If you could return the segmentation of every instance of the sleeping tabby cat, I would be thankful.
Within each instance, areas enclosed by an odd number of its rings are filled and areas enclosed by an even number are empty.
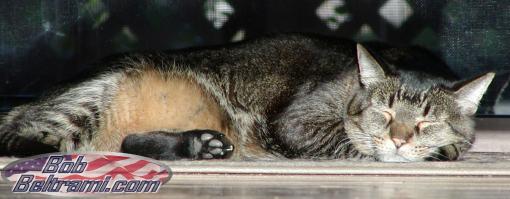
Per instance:
[[[0,155],[24,156],[55,151],[121,151],[161,159],[272,159],[295,158],[322,159],[363,159],[390,162],[405,162],[431,160],[455,160],[468,150],[474,140],[474,124],[472,118],[483,95],[493,78],[495,73],[488,73],[469,80],[459,81],[444,68],[442,63],[424,52],[411,48],[397,48],[368,44],[375,56],[362,46],[351,41],[317,36],[292,34],[272,36],[225,46],[154,53],[133,54],[106,64],[109,68],[89,79],[35,103],[14,108],[4,119],[0,128]]]

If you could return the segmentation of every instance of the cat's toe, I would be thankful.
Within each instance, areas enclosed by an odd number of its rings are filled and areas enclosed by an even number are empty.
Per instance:
[[[202,155],[202,159],[212,159],[214,156],[212,154],[208,153],[203,153]]]
[[[200,136],[201,138],[201,140],[205,142],[206,141],[207,141],[213,138],[214,136],[212,134],[208,133],[204,133]]]
[[[211,140],[210,140],[208,145],[210,146],[208,147],[222,147],[223,145],[224,144],[220,141],[215,139]]]

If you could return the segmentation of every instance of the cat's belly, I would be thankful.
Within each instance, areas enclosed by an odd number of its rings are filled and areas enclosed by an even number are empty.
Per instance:
[[[91,143],[95,150],[108,151],[118,151],[124,137],[129,134],[136,133],[141,133],[159,130],[172,130],[181,131],[197,129],[209,129],[218,131],[226,134],[228,139],[233,139],[232,133],[228,127],[227,120],[217,103],[200,88],[194,81],[181,77],[164,77],[160,74],[154,71],[147,71],[136,77],[126,77],[120,84],[118,91],[105,115],[101,129],[93,139]]]

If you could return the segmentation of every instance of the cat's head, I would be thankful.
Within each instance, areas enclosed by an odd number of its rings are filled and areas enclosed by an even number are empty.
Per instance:
[[[470,80],[466,80],[458,82],[450,82],[438,78],[426,80],[419,76],[412,77],[411,73],[392,74],[386,73],[376,60],[372,57],[364,47],[358,45],[358,67],[359,81],[362,89],[348,104],[345,126],[346,132],[351,142],[358,151],[365,155],[371,156],[380,161],[389,162],[408,162],[430,160],[455,160],[470,148],[474,139],[474,123],[472,118],[476,112],[478,105],[494,76],[494,73],[488,73]],[[413,78],[417,81],[408,81]]]

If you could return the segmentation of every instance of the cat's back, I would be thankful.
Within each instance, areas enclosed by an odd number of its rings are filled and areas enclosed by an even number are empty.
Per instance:
[[[302,34],[280,34],[272,35],[227,46],[191,52],[183,61],[194,67],[205,74],[212,74],[219,77],[220,87],[230,89],[228,93],[237,93],[229,100],[247,109],[265,110],[265,112],[277,112],[289,102],[302,85],[314,85],[334,80],[348,70],[355,69],[355,42],[343,39]]]

